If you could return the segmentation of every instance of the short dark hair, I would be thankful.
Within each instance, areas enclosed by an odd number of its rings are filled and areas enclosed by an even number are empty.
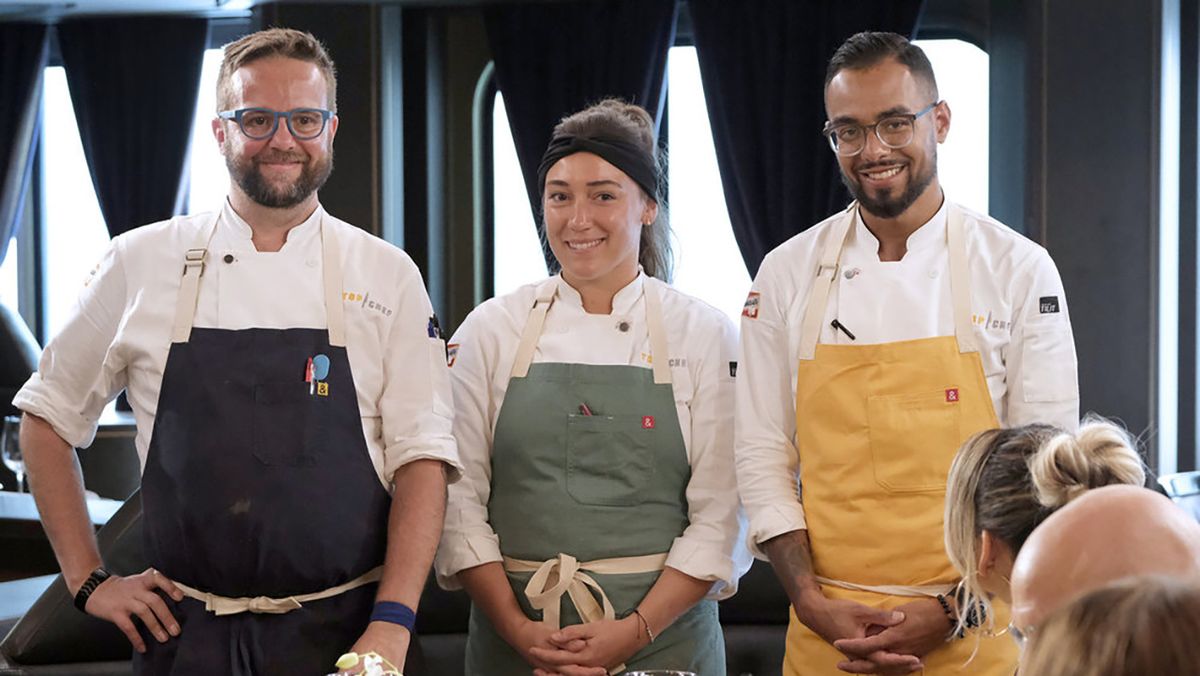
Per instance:
[[[846,69],[861,70],[869,68],[891,57],[908,68],[913,75],[930,87],[933,100],[938,100],[936,79],[931,65],[923,50],[901,35],[889,32],[860,32],[847,39],[836,51],[828,64],[824,84],[826,89],[836,74]]]

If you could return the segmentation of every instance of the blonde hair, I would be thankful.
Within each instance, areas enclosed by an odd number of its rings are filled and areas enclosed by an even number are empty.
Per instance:
[[[236,96],[230,83],[233,73],[243,66],[258,60],[273,57],[290,58],[312,63],[320,70],[327,84],[327,99],[329,110],[337,112],[336,95],[337,84],[334,64],[321,42],[310,33],[289,28],[272,28],[247,35],[223,47],[223,58],[218,75],[216,91],[217,112],[230,109]]]
[[[1195,673],[1200,667],[1200,586],[1180,579],[1163,576],[1140,576],[1126,579],[1086,594],[1052,613],[1032,634],[1020,672],[1021,676],[1130,676]]]
[[[655,138],[653,117],[643,108],[616,98],[608,98],[564,118],[554,127],[553,136],[566,135],[607,138],[623,141],[635,145],[645,153],[649,164],[658,167],[658,184],[654,194],[642,194],[658,205],[655,221],[642,229],[639,247],[639,263],[646,274],[670,283],[673,269],[668,210],[663,194],[662,178],[665,174],[665,150],[659,149]],[[545,226],[541,237],[545,238]]]
[[[948,557],[962,577],[958,630],[963,630],[969,616],[981,617],[986,612],[991,628],[992,610],[977,580],[980,539],[984,529],[1008,546],[1015,556],[1035,527],[1058,508],[1090,489],[1113,484],[1144,485],[1146,470],[1132,437],[1121,426],[1098,416],[1087,416],[1075,435],[1044,423],[980,432],[968,440],[956,455],[948,476],[944,523],[945,543]]]

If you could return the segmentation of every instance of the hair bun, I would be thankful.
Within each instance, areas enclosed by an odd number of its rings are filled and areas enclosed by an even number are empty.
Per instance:
[[[1043,506],[1055,509],[1064,505],[1090,489],[1113,484],[1143,485],[1145,481],[1145,468],[1134,442],[1127,431],[1120,426],[1102,418],[1089,416],[1081,424],[1077,434],[1062,432],[1046,440],[1029,461],[1030,474],[1038,501]]]

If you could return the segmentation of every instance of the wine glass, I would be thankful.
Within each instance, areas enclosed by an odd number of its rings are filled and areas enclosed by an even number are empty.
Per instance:
[[[0,434],[0,459],[6,467],[16,475],[18,492],[25,492],[25,466],[19,443],[19,436],[20,418],[16,416],[4,416],[3,428]]]

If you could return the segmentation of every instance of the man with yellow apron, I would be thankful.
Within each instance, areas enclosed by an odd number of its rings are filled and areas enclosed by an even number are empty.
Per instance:
[[[950,109],[938,96],[931,66],[921,50],[896,34],[864,33],[851,37],[834,56],[826,76],[827,135],[855,204],[784,243],[764,259],[743,313],[736,442],[739,488],[750,522],[750,544],[758,556],[770,559],[792,603],[784,674],[898,673],[1010,675],[1016,668],[1015,646],[1006,638],[954,637],[956,575],[944,552],[942,519],[948,467],[962,441],[983,428],[1042,421],[1074,429],[1078,418],[1076,359],[1061,281],[1047,251],[999,223],[945,200],[936,175],[936,147],[949,133]]]

